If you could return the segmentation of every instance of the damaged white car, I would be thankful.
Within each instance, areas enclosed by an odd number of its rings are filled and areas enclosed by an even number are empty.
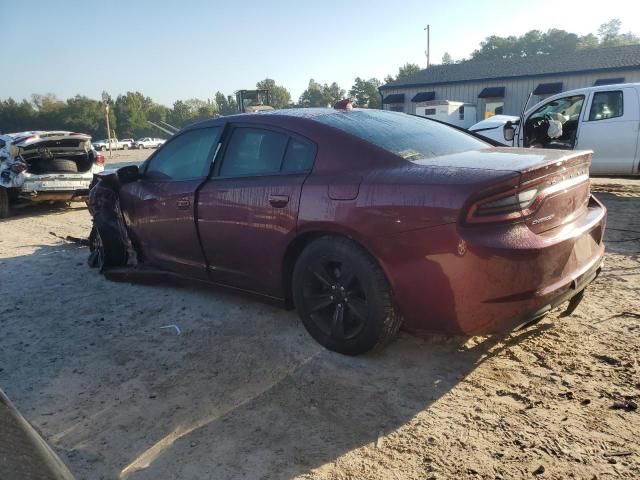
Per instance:
[[[104,170],[105,156],[96,152],[91,143],[91,137],[85,134],[62,131],[33,131],[0,135],[0,218],[9,217],[11,207],[28,202],[67,202],[86,199],[94,174]]]

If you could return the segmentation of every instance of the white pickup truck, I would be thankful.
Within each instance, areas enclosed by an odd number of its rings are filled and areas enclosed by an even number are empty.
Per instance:
[[[596,175],[640,175],[640,83],[597,86],[564,92],[548,98],[528,109],[521,118],[503,115],[489,118],[471,126],[469,130],[510,146],[540,148],[594,150],[590,173]]]

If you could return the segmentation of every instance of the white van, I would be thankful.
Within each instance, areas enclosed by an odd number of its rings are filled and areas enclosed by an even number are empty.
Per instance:
[[[541,148],[594,150],[590,173],[597,175],[640,175],[640,83],[607,85],[573,90],[554,95],[533,106],[524,113],[524,129],[520,128],[521,118],[504,116],[500,122],[493,121],[490,125],[479,122],[468,129],[510,146]]]

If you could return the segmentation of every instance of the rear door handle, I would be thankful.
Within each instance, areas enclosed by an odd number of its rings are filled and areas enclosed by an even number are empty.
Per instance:
[[[191,205],[191,203],[189,199],[187,198],[183,198],[181,199],[176,201],[176,206],[180,209],[188,209]]]
[[[278,208],[283,208],[288,204],[289,200],[289,196],[287,195],[276,195],[270,194],[269,197],[269,202],[273,207]]]

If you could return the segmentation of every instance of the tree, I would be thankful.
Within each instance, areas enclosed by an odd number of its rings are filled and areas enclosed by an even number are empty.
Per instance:
[[[227,115],[237,113],[237,105],[235,99],[230,96],[226,98],[222,92],[218,91],[215,95],[215,101],[218,113],[221,115]]]
[[[349,96],[354,100],[357,107],[366,108],[380,108],[380,96],[377,88],[380,86],[380,81],[374,78],[367,80],[365,80],[358,77],[354,80],[354,84],[349,92]]]
[[[326,104],[331,107],[336,103],[345,97],[346,93],[344,89],[340,88],[336,82],[334,82],[330,85],[324,84],[322,90],[325,101]]]
[[[321,85],[313,79],[310,79],[308,87],[301,95],[299,101],[300,106],[305,107],[325,107],[332,106],[337,102],[345,97],[345,90],[339,87],[339,86],[335,81],[330,85],[325,84]]]
[[[277,85],[274,80],[269,78],[265,78],[265,79],[256,83],[256,89],[269,89],[271,92],[271,96],[272,106],[276,109],[288,108],[291,104],[291,94],[285,87]]]
[[[299,100],[299,104],[303,107],[327,107],[328,101],[327,103],[326,99],[323,94],[323,86],[317,82],[313,79],[310,79],[308,87],[301,95]]]
[[[599,41],[597,36],[592,33],[579,37],[578,49],[595,48],[599,46]]]
[[[107,136],[105,113],[103,103],[93,99],[83,96],[78,95],[67,100],[64,112],[64,126],[69,130],[88,133],[94,136],[103,138]],[[115,128],[115,118],[112,111],[110,111],[110,126],[113,131]]]
[[[400,67],[399,70],[396,80],[410,76],[419,73],[421,70],[420,66],[416,64],[406,63],[406,64]]]
[[[410,63],[406,63],[400,67],[398,73],[395,77],[391,75],[387,75],[384,79],[384,83],[387,84],[412,75],[419,73],[421,69],[419,65]]]
[[[153,135],[156,131],[151,125],[147,123],[147,113],[153,105],[152,100],[139,92],[127,92],[126,95],[119,95],[116,99],[113,108],[117,122],[119,135],[123,137],[136,137],[149,135]]]
[[[519,37],[513,36],[506,37],[490,36],[480,43],[480,47],[472,52],[471,60],[487,60],[526,57],[543,54],[565,53],[575,51],[582,48],[594,48],[602,46],[615,46],[640,43],[640,37],[630,32],[624,34],[620,34],[621,21],[617,19],[612,19],[599,27],[597,36],[592,33],[582,36],[559,29],[550,29],[545,32],[534,30],[529,31]]]
[[[4,133],[25,131],[34,129],[35,121],[37,113],[32,103],[26,100],[19,103],[11,98],[0,102],[0,132]]]
[[[443,55],[442,60],[442,64],[445,65],[449,65],[454,63],[454,62],[451,56],[448,52],[445,52]]]
[[[173,107],[168,113],[167,119],[170,124],[176,127],[181,128],[192,122],[192,118],[196,115],[192,115],[192,110],[190,106],[185,102],[179,100],[173,103]]]
[[[620,46],[640,43],[640,38],[631,32],[624,34],[620,34],[621,20],[616,18],[602,24],[597,31],[601,46]]]

